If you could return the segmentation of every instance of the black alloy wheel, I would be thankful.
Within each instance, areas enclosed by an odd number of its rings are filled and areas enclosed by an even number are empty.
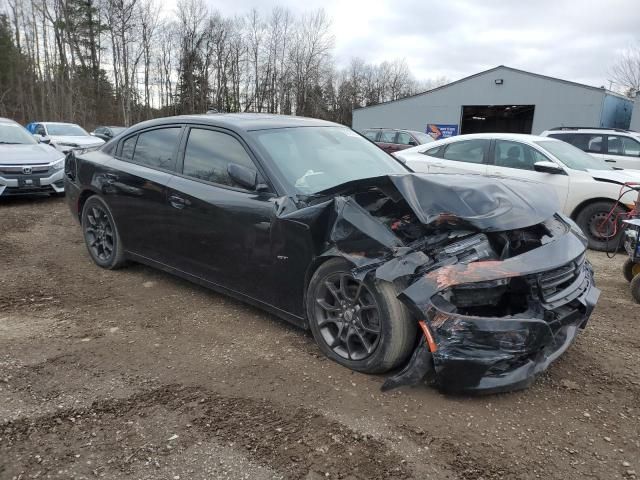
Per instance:
[[[91,206],[87,214],[87,224],[84,229],[87,244],[93,255],[104,262],[109,261],[114,253],[114,248],[115,238],[114,229],[112,224],[104,209],[99,206]]]
[[[315,271],[310,280],[306,294],[306,312],[309,326],[320,349],[326,356],[340,364],[354,370],[366,373],[380,373],[388,371],[403,364],[415,348],[417,336],[417,322],[403,303],[398,298],[398,289],[393,283],[375,280],[369,276],[362,280],[356,279],[352,274],[353,265],[342,258],[332,258],[321,264]]]
[[[374,296],[367,286],[362,282],[355,279],[350,273],[338,272],[327,277],[316,291],[316,311],[317,325],[326,344],[340,357],[350,360],[363,360],[370,356],[375,350],[380,339],[381,329],[381,312]]]
[[[92,196],[86,202],[83,207],[81,221],[85,242],[88,250],[93,260],[98,266],[109,269],[114,269],[124,265],[124,251],[122,247],[114,220],[107,206],[102,199],[96,196]]]

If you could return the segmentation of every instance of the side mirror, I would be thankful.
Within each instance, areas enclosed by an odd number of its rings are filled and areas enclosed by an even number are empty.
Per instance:
[[[39,135],[37,134],[34,136],[38,137],[39,142],[41,143],[48,144],[48,145],[51,144],[51,140],[50,137],[43,135]]]
[[[418,143],[414,140],[410,140],[408,144],[409,146],[414,147],[418,145]]]
[[[90,134],[88,135],[92,136],[96,136],[95,132],[90,132]]]
[[[232,180],[241,186],[249,190],[256,190],[258,183],[258,175],[256,171],[242,165],[234,163],[230,163],[227,168],[227,172]]]
[[[559,166],[555,163],[550,161],[539,161],[534,164],[534,170],[538,172],[544,173],[555,174],[565,174],[566,172]]]

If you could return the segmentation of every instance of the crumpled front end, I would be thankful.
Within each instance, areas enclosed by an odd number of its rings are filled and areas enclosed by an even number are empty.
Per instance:
[[[437,385],[443,390],[452,392],[469,391],[489,393],[526,387],[568,348],[580,330],[585,327],[599,296],[599,290],[595,288],[591,266],[585,259],[584,248],[576,235],[570,232],[555,241],[519,256],[502,261],[489,261],[451,266],[420,278],[402,293],[403,299],[419,311],[427,326],[433,341],[431,355]]]
[[[329,227],[324,237],[324,256],[342,256],[354,264],[353,277],[360,279],[370,276],[377,281],[394,283],[398,297],[412,312],[421,327],[422,335],[406,368],[386,381],[383,389],[418,383],[428,376],[444,391],[497,392],[525,387],[570,345],[580,329],[584,328],[599,296],[599,290],[595,288],[592,269],[585,256],[587,240],[573,221],[557,213],[553,191],[543,185],[471,176],[413,174],[377,178],[341,187],[332,200],[309,208],[325,212]],[[299,210],[294,216],[300,221],[304,214]]]

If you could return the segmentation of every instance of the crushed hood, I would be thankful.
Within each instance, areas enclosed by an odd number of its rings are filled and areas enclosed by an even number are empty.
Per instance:
[[[429,174],[408,173],[357,180],[320,192],[323,195],[339,194],[348,195],[372,188],[378,188],[395,201],[405,200],[420,222],[426,225],[448,224],[469,226],[481,231],[500,231],[523,228],[537,224],[549,218],[560,209],[554,189],[543,184],[512,179],[502,179],[473,175]]]

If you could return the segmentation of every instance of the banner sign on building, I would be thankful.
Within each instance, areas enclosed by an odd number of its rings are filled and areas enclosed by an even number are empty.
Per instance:
[[[434,140],[438,140],[458,135],[458,124],[427,124],[426,131],[425,133],[429,134]]]

